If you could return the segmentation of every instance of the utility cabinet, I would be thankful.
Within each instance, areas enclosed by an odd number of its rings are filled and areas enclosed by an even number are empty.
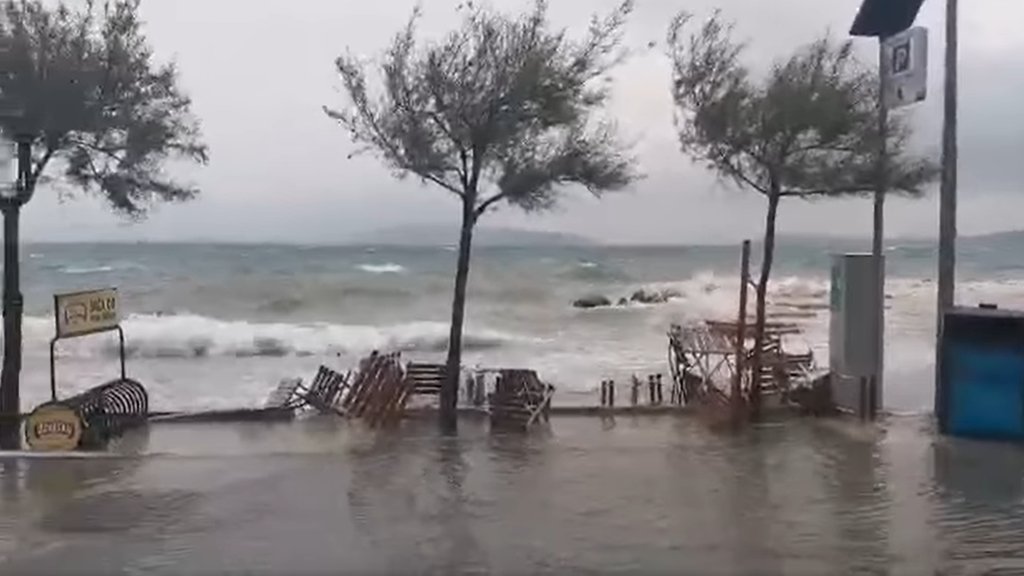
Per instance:
[[[853,253],[833,256],[831,270],[829,338],[829,362],[833,402],[841,411],[872,419],[882,404],[882,332],[881,328],[883,300],[882,282],[876,280],[872,254]]]

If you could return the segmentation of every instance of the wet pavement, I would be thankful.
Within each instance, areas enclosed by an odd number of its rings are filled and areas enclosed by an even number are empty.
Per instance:
[[[829,574],[839,573],[976,574],[992,570],[1024,570],[1024,448],[935,438],[927,418],[894,418],[877,430],[854,425],[803,421],[765,425],[737,436],[714,434],[686,416],[616,418],[558,417],[549,429],[525,436],[490,434],[485,423],[463,420],[458,437],[441,437],[431,422],[406,422],[400,431],[375,433],[329,419],[285,424],[163,424],[126,439],[108,454],[72,458],[0,456],[0,574],[125,574],[560,573]]]

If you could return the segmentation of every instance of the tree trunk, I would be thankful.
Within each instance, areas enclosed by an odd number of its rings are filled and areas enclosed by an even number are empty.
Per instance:
[[[457,428],[457,403],[461,369],[461,353],[466,294],[468,282],[473,228],[475,224],[475,216],[474,212],[475,198],[467,197],[463,202],[463,213],[453,300],[448,353],[446,365],[446,379],[442,386],[440,398],[440,416],[442,432],[454,432]]]
[[[776,221],[780,195],[773,192],[769,197],[760,276],[756,290],[756,308],[754,350],[752,366],[751,396],[750,400],[751,408],[751,417],[755,419],[760,418],[762,384],[761,380],[763,363],[762,353],[765,339],[766,311],[766,297],[768,284],[770,277],[774,254]]]

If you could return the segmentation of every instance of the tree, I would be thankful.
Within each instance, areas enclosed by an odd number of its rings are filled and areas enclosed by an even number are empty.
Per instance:
[[[7,0],[0,4],[0,131],[18,143],[18,178],[14,194],[0,202],[5,224],[5,343],[0,414],[16,418],[19,411],[18,384],[21,348],[21,300],[18,283],[17,225],[20,208],[32,199],[38,183],[50,182],[101,196],[116,213],[140,219],[153,201],[182,201],[195,197],[198,189],[175,181],[163,171],[170,161],[207,162],[207,147],[202,143],[198,122],[191,113],[191,100],[179,90],[176,66],[155,64],[138,14],[139,0],[111,0],[98,9],[91,0],[77,10],[63,3],[48,8],[41,0]]]
[[[684,33],[693,17],[681,12],[670,25],[668,35],[669,54],[673,63],[673,94],[681,151],[741,188],[755,190],[768,200],[760,275],[756,289],[755,351],[752,366],[752,413],[757,415],[760,401],[761,351],[764,343],[766,295],[773,262],[777,213],[782,198],[820,199],[873,193],[881,179],[892,192],[919,197],[938,171],[929,159],[913,156],[908,150],[910,128],[897,117],[890,117],[884,131],[886,154],[879,154],[882,133],[878,112],[878,71],[857,63],[850,42],[835,43],[826,36],[797,50],[791,57],[772,66],[765,78],[757,78],[739,61],[745,47],[732,39],[732,27],[717,12],[695,31]]]
[[[624,23],[632,8],[632,0],[626,0],[605,18],[593,17],[588,33],[581,41],[568,38],[564,30],[553,30],[547,20],[547,1],[536,0],[531,11],[519,16],[510,16],[469,4],[459,7],[464,13],[461,25],[440,41],[417,43],[418,9],[396,36],[383,56],[379,71],[384,82],[379,94],[370,94],[365,67],[350,53],[336,60],[350,106],[342,111],[325,108],[329,116],[341,122],[362,151],[373,153],[399,177],[413,176],[450,192],[461,204],[461,226],[447,361],[447,376],[441,395],[441,426],[453,430],[461,360],[461,344],[473,231],[480,216],[504,203],[532,212],[554,207],[564,186],[581,186],[596,196],[625,188],[638,177],[627,147],[619,141],[614,125],[599,115],[609,96],[608,71],[624,57],[619,48]]]

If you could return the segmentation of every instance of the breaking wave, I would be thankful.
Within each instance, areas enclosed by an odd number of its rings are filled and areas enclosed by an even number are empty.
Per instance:
[[[439,352],[446,349],[448,338],[448,324],[439,322],[416,322],[386,326],[345,325],[326,323],[261,323],[222,320],[197,315],[182,314],[178,315],[132,315],[123,322],[126,338],[126,349],[130,357],[146,358],[265,357],[303,356],[363,353],[375,350],[414,352]],[[116,356],[118,352],[116,337],[97,337],[61,343],[60,354],[76,357]],[[469,328],[464,336],[464,347],[468,350],[482,350],[498,348],[525,338],[492,330]],[[26,318],[26,333],[31,338],[47,338],[52,330],[52,319]]]

